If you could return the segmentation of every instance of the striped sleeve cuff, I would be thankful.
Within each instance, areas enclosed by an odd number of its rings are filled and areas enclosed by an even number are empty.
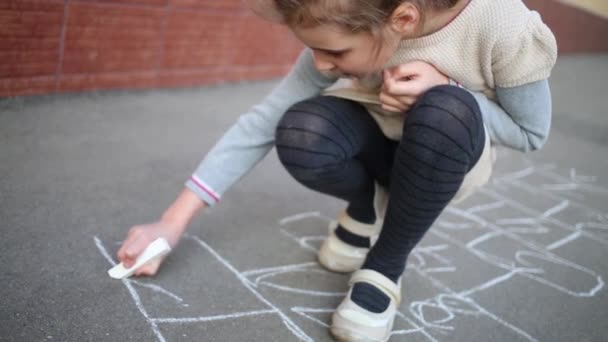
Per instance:
[[[219,202],[222,197],[203,181],[195,175],[193,175],[186,181],[185,185],[192,191],[196,194],[209,206],[213,206]]]

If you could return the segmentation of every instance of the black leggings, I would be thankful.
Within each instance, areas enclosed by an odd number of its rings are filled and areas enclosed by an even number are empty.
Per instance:
[[[347,211],[357,220],[356,212],[369,212],[369,207],[373,207],[374,181],[388,188],[390,197],[383,228],[363,267],[376,270],[395,280],[403,273],[407,257],[459,189],[466,174],[477,162],[483,150],[485,139],[483,124],[479,108],[474,98],[465,90],[451,86],[440,86],[431,89],[419,98],[415,106],[407,112],[401,142],[393,141],[385,137],[377,124],[364,107],[352,101],[331,97],[317,97],[296,104],[287,111],[279,122],[276,133],[276,145],[279,159],[293,177],[308,188],[348,201]]]

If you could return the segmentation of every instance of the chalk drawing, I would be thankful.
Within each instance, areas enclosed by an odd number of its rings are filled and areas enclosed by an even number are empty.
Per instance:
[[[413,251],[409,258],[404,279],[404,300],[398,313],[392,340],[406,340],[414,337],[418,340],[437,341],[450,340],[451,334],[458,333],[462,320],[472,320],[479,324],[491,324],[520,340],[538,341],[539,337],[496,313],[497,308],[485,307],[477,300],[475,295],[494,291],[517,278],[525,279],[554,292],[554,295],[575,298],[592,298],[605,289],[604,277],[592,268],[567,259],[556,253],[561,249],[587,240],[608,247],[608,211],[591,207],[583,201],[588,196],[599,196],[608,204],[608,190],[596,184],[598,177],[583,174],[574,168],[561,170],[554,164],[537,165],[525,159],[522,169],[495,175],[492,182],[474,196],[484,196],[480,204],[467,206],[467,202],[448,207],[429,232],[432,243],[426,238]],[[288,333],[297,341],[316,341],[312,336],[329,336],[318,333],[321,329],[327,330],[334,307],[292,304],[279,303],[273,294],[284,294],[314,299],[314,304],[329,301],[336,304],[345,294],[344,288],[333,291],[312,289],[304,285],[285,285],[284,280],[303,275],[307,277],[315,275],[321,280],[330,275],[317,264],[315,257],[319,244],[326,236],[325,230],[332,222],[333,218],[317,211],[288,216],[277,220],[277,230],[282,233],[274,238],[290,240],[309,257],[298,263],[261,267],[240,271],[218,251],[197,236],[188,235],[184,238],[194,242],[233,275],[233,280],[251,293],[259,301],[259,309],[188,317],[151,317],[137,288],[144,288],[166,297],[185,307],[189,305],[183,297],[149,280],[122,280],[136,307],[148,323],[158,341],[166,341],[160,327],[176,324],[203,324],[254,317],[269,317],[278,318]],[[456,255],[466,255],[485,267],[495,270],[492,274],[482,275],[479,281],[464,287],[449,280],[460,272]],[[431,296],[411,298],[407,284],[412,281],[429,283]],[[95,237],[94,243],[111,266],[115,264],[100,238]],[[563,221],[568,210],[576,210],[582,218],[577,222]],[[526,196],[535,195],[543,200],[536,206],[524,205]],[[497,244],[511,246],[500,254],[491,247]],[[577,278],[576,286],[564,280]]]

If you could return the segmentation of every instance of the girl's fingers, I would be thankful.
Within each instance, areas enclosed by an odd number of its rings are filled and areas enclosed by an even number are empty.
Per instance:
[[[127,268],[133,265],[136,259],[151,242],[146,234],[141,234],[130,239],[124,243],[118,255],[119,258]]]
[[[127,248],[144,233],[144,229],[139,226],[136,226],[131,228],[128,232],[126,237],[118,251],[117,254],[118,259],[122,261],[124,259],[129,257],[126,253]]]
[[[391,105],[382,104],[382,109],[383,109],[390,112],[401,113],[407,111],[401,108],[390,106]]]
[[[383,106],[391,107],[390,108],[394,110],[389,111],[394,111],[395,108],[400,112],[407,111],[415,101],[415,99],[408,96],[400,96],[398,97],[389,95],[385,93],[380,93],[380,100]]]

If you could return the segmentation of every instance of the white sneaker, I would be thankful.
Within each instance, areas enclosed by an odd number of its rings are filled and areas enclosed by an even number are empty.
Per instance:
[[[349,282],[350,288],[346,297],[338,307],[332,316],[332,322],[330,328],[331,333],[338,341],[357,342],[382,342],[387,341],[390,337],[397,309],[401,301],[401,280],[396,284],[378,272],[371,270],[359,270],[353,274]],[[362,282],[367,283],[379,289],[389,297],[390,301],[389,305],[385,311],[381,313],[373,313],[359,306],[351,300],[351,295],[354,284]]]
[[[388,194],[385,189],[376,183],[375,185],[374,204],[374,208],[376,215],[376,221],[372,224],[365,224],[352,219],[345,211],[340,214],[336,222],[332,222],[329,227],[329,236],[322,244],[318,254],[318,259],[321,265],[331,271],[345,273],[353,272],[361,268],[369,251],[369,248],[353,246],[339,239],[335,234],[335,230],[339,224],[346,230],[357,235],[369,238],[372,246],[374,245],[381,230],[388,200]]]

